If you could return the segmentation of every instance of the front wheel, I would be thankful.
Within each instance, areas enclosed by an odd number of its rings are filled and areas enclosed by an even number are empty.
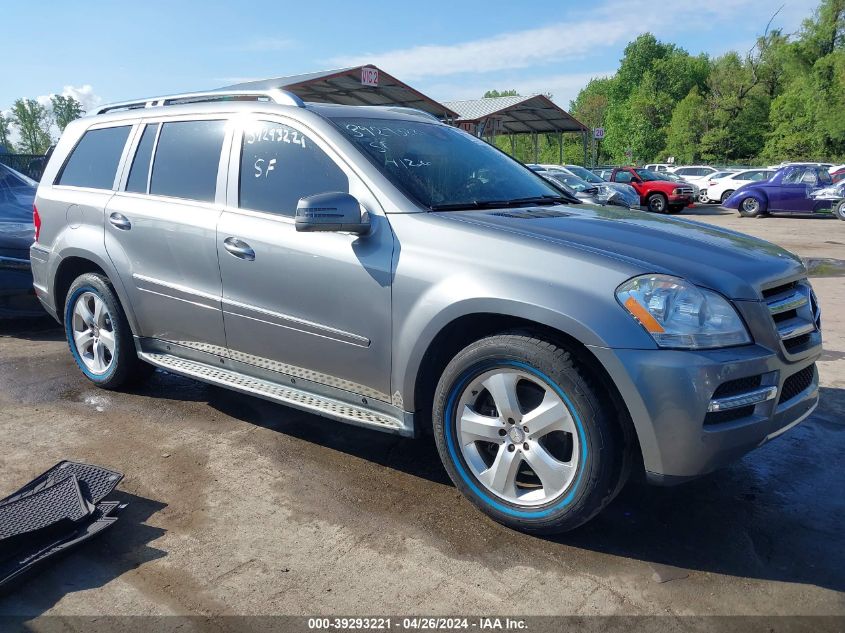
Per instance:
[[[836,204],[833,209],[834,215],[841,220],[845,221],[845,198]]]
[[[746,197],[740,203],[739,208],[739,212],[742,217],[758,217],[762,215],[762,210],[760,202],[756,199],[752,197]]]
[[[138,359],[134,347],[132,334],[124,312],[109,280],[100,274],[88,273],[77,278],[69,289],[66,300],[64,321],[67,340],[72,354],[79,368],[87,378],[97,385],[107,389],[117,389],[128,382],[146,377],[153,371],[152,366]]]
[[[668,200],[666,196],[662,194],[651,194],[647,199],[647,207],[649,211],[656,213],[666,213],[668,206]]]
[[[604,405],[609,397],[594,386],[567,350],[545,341],[516,333],[483,338],[464,349],[448,364],[436,388],[433,406],[433,426],[439,454],[455,486],[475,505],[497,521],[510,527],[534,533],[556,533],[571,530],[592,518],[613,499],[626,473],[621,431]]]

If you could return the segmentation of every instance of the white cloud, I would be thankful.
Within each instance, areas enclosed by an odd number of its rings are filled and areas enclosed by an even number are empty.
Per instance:
[[[85,84],[81,86],[66,85],[59,94],[66,97],[71,97],[80,102],[84,112],[91,111],[104,102],[100,96],[95,93],[93,87],[89,84]],[[41,95],[35,98],[37,101],[49,109],[51,108],[51,98],[58,93],[52,93],[48,95]]]
[[[465,73],[487,73],[538,66],[558,61],[582,58],[595,51],[628,42],[645,31],[654,31],[659,39],[684,42],[678,36],[685,31],[716,29],[727,21],[752,18],[760,21],[760,31],[775,9],[770,0],[725,0],[702,3],[698,0],[673,0],[669,2],[655,2],[651,0],[611,0],[593,8],[583,17],[532,29],[502,33],[489,37],[450,44],[430,44],[379,52],[375,51],[356,55],[335,57],[329,61],[336,66],[352,66],[372,63],[405,80],[414,80]],[[802,16],[808,16],[818,0],[786,0],[786,6],[773,25],[783,25],[787,31],[796,27]]]
[[[337,57],[330,61],[337,66],[355,66],[369,63],[374,64],[405,80],[417,80],[424,77],[443,76],[461,73],[478,73],[523,68],[539,63],[565,58],[582,57],[592,49],[630,38],[631,30],[627,20],[605,21],[596,19],[574,23],[561,23],[535,29],[502,34],[487,38],[449,45],[425,45],[379,53],[371,53],[349,57]]]

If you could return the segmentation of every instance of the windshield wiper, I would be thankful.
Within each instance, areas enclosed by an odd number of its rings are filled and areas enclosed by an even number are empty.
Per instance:
[[[431,205],[430,209],[434,211],[462,210],[471,209],[505,208],[530,204],[542,204],[546,205],[569,202],[573,202],[573,199],[568,196],[543,195],[519,198],[485,201],[471,201],[460,203]]]

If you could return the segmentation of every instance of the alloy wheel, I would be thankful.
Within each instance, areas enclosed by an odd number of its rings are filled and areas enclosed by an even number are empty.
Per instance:
[[[498,368],[479,375],[466,386],[458,401],[456,430],[462,456],[474,476],[489,492],[506,501],[520,506],[539,506],[553,501],[566,491],[578,470],[580,441],[569,409],[555,389],[531,373],[512,369]]]
[[[79,357],[87,369],[94,374],[105,374],[110,368],[115,358],[115,336],[112,318],[104,301],[97,295],[91,292],[84,292],[77,298],[73,309],[71,327],[74,344]]]

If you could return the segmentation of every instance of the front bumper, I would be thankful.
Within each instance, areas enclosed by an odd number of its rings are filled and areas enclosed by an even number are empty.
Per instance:
[[[798,423],[809,415],[818,404],[818,371],[813,366],[822,349],[794,362],[787,362],[776,353],[758,344],[728,349],[702,351],[593,349],[619,388],[632,417],[641,447],[647,476],[651,482],[668,485],[708,473],[735,460]],[[776,395],[744,408],[742,417],[722,421],[707,412],[720,386],[728,382],[761,376],[761,386],[747,389],[748,393],[766,387],[777,387]],[[813,377],[797,394],[791,388],[784,392],[784,382],[804,370]]]
[[[679,205],[688,206],[694,203],[694,199],[690,196],[684,195],[669,195],[668,197],[670,204],[675,205]]]

